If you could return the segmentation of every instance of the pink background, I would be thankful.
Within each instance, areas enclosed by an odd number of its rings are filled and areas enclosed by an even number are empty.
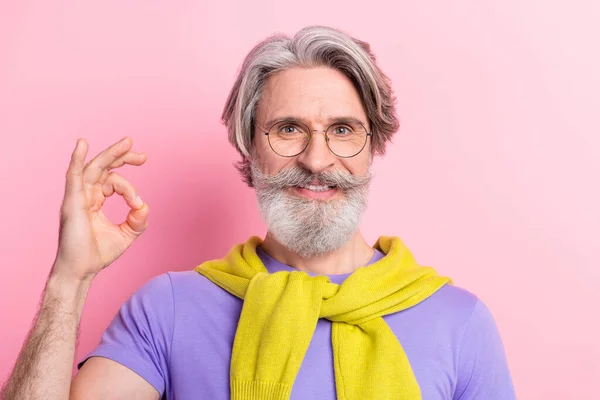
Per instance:
[[[401,129],[385,158],[377,160],[370,207],[362,228],[370,243],[380,234],[401,235],[421,263],[431,265],[483,299],[497,318],[519,399],[596,399],[600,375],[599,262],[600,191],[597,184],[600,167],[598,48],[600,9],[597,2],[521,1],[316,1],[177,1],[4,1],[0,6],[0,176],[1,180],[0,279],[0,381],[6,377],[28,330],[56,250],[59,209],[69,157],[78,137],[88,138],[91,156],[127,134],[134,139],[134,150],[148,152],[148,161],[142,168],[126,167],[119,171],[139,188],[142,198],[151,205],[150,229],[119,259],[95,280],[84,311],[78,358],[93,348],[123,300],[151,277],[168,270],[189,270],[204,260],[221,256],[233,244],[264,231],[253,192],[244,186],[231,165],[237,158],[219,121],[222,107],[245,53],[260,39],[275,31],[292,33],[308,23],[335,25],[371,43],[398,96]],[[120,222],[127,210],[121,198],[110,198],[106,213]]]

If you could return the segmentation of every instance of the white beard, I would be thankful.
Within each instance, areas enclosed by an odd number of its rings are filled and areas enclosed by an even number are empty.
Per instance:
[[[310,258],[337,250],[347,243],[357,231],[367,205],[369,183],[343,190],[342,197],[329,200],[310,200],[290,193],[290,188],[284,189],[261,184],[264,180],[265,175],[254,166],[253,171],[253,177],[260,211],[269,231],[277,241],[290,250],[304,258]]]

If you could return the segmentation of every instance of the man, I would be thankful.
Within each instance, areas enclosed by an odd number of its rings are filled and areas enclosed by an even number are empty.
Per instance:
[[[132,151],[129,137],[111,146],[84,166],[87,142],[79,139],[67,173],[57,256],[46,287],[39,315],[4,392],[5,399],[253,399],[515,399],[503,346],[491,314],[479,299],[430,268],[419,266],[399,238],[383,236],[371,247],[359,231],[360,218],[366,206],[372,157],[384,153],[385,146],[398,127],[390,81],[377,66],[367,44],[334,29],[314,26],[301,30],[292,38],[273,36],[257,45],[247,56],[222,115],[230,140],[243,157],[238,167],[245,181],[256,190],[259,207],[269,229],[264,240],[254,237],[234,247],[223,259],[204,262],[193,271],[161,274],[142,287],[122,307],[102,337],[100,345],[79,363],[79,373],[70,381],[76,334],[86,293],[94,276],[120,256],[147,227],[148,205],[143,203],[133,185],[111,170],[126,164],[143,165],[146,155]],[[131,208],[126,221],[114,227],[99,210],[105,198],[117,192]]]

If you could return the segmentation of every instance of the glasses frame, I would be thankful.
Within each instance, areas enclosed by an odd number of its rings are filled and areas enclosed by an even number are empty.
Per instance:
[[[273,152],[278,155],[282,157],[289,158],[295,157],[303,153],[308,147],[313,136],[313,132],[323,132],[326,142],[329,151],[337,157],[342,158],[352,158],[356,156],[362,152],[366,146],[369,139],[373,135],[372,131],[367,131],[366,127],[361,123],[357,123],[364,128],[367,137],[362,147],[358,152],[351,156],[341,156],[334,152],[329,145],[329,137],[326,132],[334,125],[340,125],[340,123],[336,122],[330,125],[324,130],[310,129],[310,127],[304,124],[296,122],[290,123],[291,124],[302,125],[307,128],[307,132],[309,132],[308,140],[304,148],[299,152],[293,155],[288,156],[282,155],[276,151],[273,147],[271,143],[270,136],[270,130],[276,125],[281,122],[277,122],[270,127],[264,134],[267,136],[269,145]]]

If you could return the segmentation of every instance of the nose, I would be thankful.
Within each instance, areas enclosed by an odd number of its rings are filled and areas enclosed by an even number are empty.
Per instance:
[[[330,150],[327,144],[326,139],[325,132],[322,131],[314,130],[311,135],[310,141],[307,148],[298,157],[297,161],[306,168],[314,173],[320,173],[335,164],[336,158],[334,154]]]

